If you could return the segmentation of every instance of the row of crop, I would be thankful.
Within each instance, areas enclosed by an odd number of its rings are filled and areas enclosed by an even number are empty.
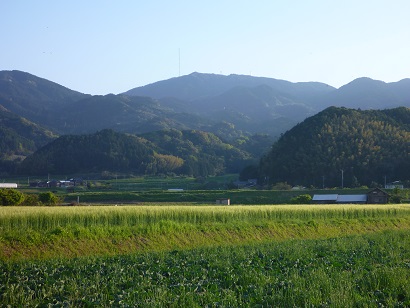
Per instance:
[[[116,257],[61,259],[15,263],[0,263],[0,302],[5,306],[97,306],[190,307],[198,306],[227,307],[251,306],[274,307],[410,307],[410,231],[392,231],[384,233],[319,240],[301,240],[245,246],[229,246],[155,253],[148,253]]]
[[[391,218],[410,217],[410,208],[406,205],[341,205],[265,206],[152,206],[105,206],[61,207],[13,207],[3,208],[0,214],[0,231],[14,230],[18,229],[49,230],[57,227],[73,225],[88,227],[97,225],[102,226],[126,226],[145,225],[167,220],[182,223],[202,224],[207,223],[227,223],[237,221],[281,221],[289,219],[296,220],[341,219],[360,219],[389,217]]]

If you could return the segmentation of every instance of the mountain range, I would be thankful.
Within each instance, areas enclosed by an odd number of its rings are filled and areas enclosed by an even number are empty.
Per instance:
[[[267,151],[274,140],[299,123],[330,106],[346,107],[365,110],[394,108],[400,106],[410,107],[410,79],[404,79],[398,82],[388,83],[367,78],[359,78],[337,89],[326,84],[318,82],[308,82],[294,83],[278,79],[240,75],[224,75],[196,73],[157,82],[141,87],[135,88],[120,94],[96,95],[83,94],[42,78],[20,71],[0,71],[0,127],[2,160],[12,160],[18,157],[22,159],[57,137],[69,134],[92,134],[105,129],[131,134],[141,134],[175,129],[181,131],[202,131],[214,134],[223,141],[236,145],[247,139],[246,145],[252,144],[252,137],[258,140],[259,156]],[[260,147],[260,135],[267,135],[265,148]]]
[[[119,95],[92,96],[74,91],[52,82],[27,73],[16,71],[0,71],[0,105],[11,112],[61,135],[65,134],[92,133],[102,129],[109,128],[128,133],[143,133],[156,130],[175,128],[180,129],[197,129],[217,133],[221,123],[229,123],[237,133],[229,132],[233,136],[263,133],[276,137],[306,118],[330,106],[335,106],[366,109],[382,109],[403,106],[410,107],[410,78],[393,83],[387,83],[366,78],[359,78],[338,89],[320,82],[308,82],[296,83],[270,78],[236,75],[222,75],[193,73],[189,75],[169,79],[133,89]]]

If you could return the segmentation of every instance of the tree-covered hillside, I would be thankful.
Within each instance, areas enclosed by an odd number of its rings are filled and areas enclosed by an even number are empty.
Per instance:
[[[221,141],[215,134],[194,130],[188,131],[170,130],[148,133],[141,136],[129,135],[108,130],[104,130],[90,135],[69,135],[63,136],[45,146],[24,160],[20,166],[19,170],[21,174],[32,175],[44,175],[48,173],[57,174],[70,174],[107,171],[134,174],[147,174],[151,175],[172,173],[193,176],[204,176],[220,174],[227,172],[238,172],[253,158],[249,153]]]
[[[112,171],[124,171],[128,170],[139,173],[145,171],[146,166],[150,163],[153,152],[143,141],[136,137],[118,133],[111,130],[104,130],[92,135],[65,135],[48,144],[25,159],[20,167],[20,172],[25,174],[34,175],[43,175],[48,173],[59,174],[69,174],[93,172],[97,172],[105,170]]]
[[[19,157],[23,158],[57,137],[51,132],[9,111],[0,105],[0,160],[13,160]]]
[[[313,185],[319,187],[323,185],[327,187],[341,186],[350,187],[380,183],[387,181],[410,179],[410,109],[402,107],[389,110],[372,110],[364,111],[342,108],[331,107],[305,120],[283,135],[273,146],[271,151],[261,160],[260,167],[261,178],[272,183],[285,181],[294,185]]]
[[[152,142],[158,152],[167,153],[183,158],[184,162],[180,169],[176,171],[182,174],[197,176],[205,176],[226,173],[236,173],[254,158],[248,152],[239,149],[228,143],[223,142],[220,138],[213,134],[201,131],[194,130],[180,131],[174,130],[159,131],[141,135]]]
[[[0,104],[12,112],[44,126],[46,124],[49,112],[55,110],[61,106],[67,105],[88,96],[84,94],[71,90],[58,84],[42,78],[24,72],[16,71],[0,71]]]

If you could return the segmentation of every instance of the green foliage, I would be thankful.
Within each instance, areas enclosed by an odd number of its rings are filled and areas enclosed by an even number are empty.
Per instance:
[[[308,194],[302,194],[304,195],[300,195],[291,199],[291,203],[296,204],[310,204],[312,199],[312,196]]]
[[[53,205],[57,204],[60,200],[59,199],[54,193],[50,192],[43,192],[38,195],[38,200],[42,203],[48,205]]]
[[[19,191],[15,189],[0,189],[0,199],[1,205],[8,206],[13,206],[21,204],[24,200],[24,194]]]
[[[228,143],[224,142],[214,134],[196,130],[186,130],[182,131],[171,129],[170,130],[160,131],[143,134],[142,137],[150,141],[158,149],[157,152],[167,153],[180,158],[184,161],[183,165],[174,170],[176,174],[184,174],[190,176],[211,176],[226,173],[237,173],[253,158],[249,153],[239,149]]]
[[[261,160],[260,167],[262,172],[261,176],[269,176],[271,182],[287,181],[293,185],[299,185],[321,187],[324,180],[326,187],[336,187],[341,186],[341,169],[344,173],[344,187],[357,187],[361,185],[369,186],[375,182],[380,182],[385,178],[404,180],[409,179],[410,162],[409,155],[410,133],[409,125],[410,113],[410,108],[400,108],[389,110],[372,110],[364,111],[341,108],[331,107],[297,125],[281,137],[273,146],[271,151]]]
[[[0,300],[4,306],[18,307],[23,306],[72,306],[77,307],[90,306],[119,307],[123,306],[172,307],[209,307],[213,306],[230,307],[251,307],[257,305],[267,307],[408,307],[410,303],[410,270],[408,264],[410,257],[410,231],[392,231],[383,233],[315,240],[296,240],[223,247],[218,246],[188,250],[177,250],[110,257],[96,257],[10,263],[0,263],[0,283],[3,287]]]

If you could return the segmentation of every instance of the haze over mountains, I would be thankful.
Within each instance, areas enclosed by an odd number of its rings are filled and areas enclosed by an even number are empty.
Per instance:
[[[278,79],[238,75],[222,75],[194,73],[185,76],[177,77],[132,89],[122,94],[94,95],[83,94],[39,77],[19,71],[0,71],[0,111],[1,159],[11,160],[17,157],[24,158],[60,135],[75,134],[92,134],[105,129],[111,129],[117,132],[141,135],[156,131],[165,136],[173,129],[172,138],[189,149],[189,140],[184,140],[198,134],[188,131],[202,131],[210,133],[209,138],[218,137],[227,149],[231,146],[245,158],[241,161],[252,161],[267,151],[276,139],[297,124],[331,106],[366,109],[388,109],[401,106],[410,107],[410,79],[405,79],[398,82],[388,83],[367,78],[359,78],[338,89],[319,82],[294,83]],[[178,157],[178,153],[162,149],[161,155],[174,155]],[[161,149],[160,144],[152,144],[151,149]],[[155,141],[165,142],[156,136]],[[266,134],[267,138],[260,138],[261,134]],[[184,156],[190,156],[184,149]]]

